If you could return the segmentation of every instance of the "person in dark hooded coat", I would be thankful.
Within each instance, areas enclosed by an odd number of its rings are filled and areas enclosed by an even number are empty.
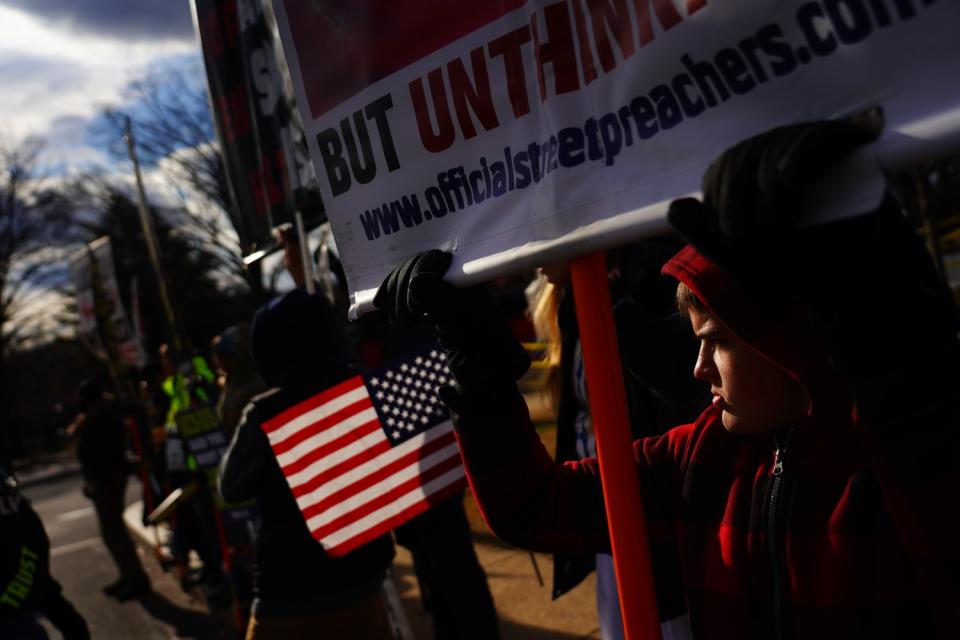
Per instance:
[[[332,637],[341,638],[392,638],[380,588],[395,551],[388,535],[378,538],[340,558],[330,558],[310,533],[261,425],[285,410],[346,379],[357,373],[349,339],[329,303],[320,295],[309,295],[298,288],[260,309],[253,320],[251,343],[253,357],[263,378],[273,389],[254,398],[245,410],[220,467],[220,490],[226,501],[239,502],[256,497],[262,521],[257,541],[253,604],[247,639]]]

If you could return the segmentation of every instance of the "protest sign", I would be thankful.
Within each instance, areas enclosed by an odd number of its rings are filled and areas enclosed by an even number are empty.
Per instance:
[[[284,85],[283,61],[277,58],[270,13],[265,13],[262,0],[193,0],[195,26],[203,49],[211,106],[229,183],[237,210],[230,212],[245,255],[259,253],[273,244],[272,227],[293,221],[293,210],[300,210],[309,229],[324,221],[322,203],[306,148],[302,130],[293,114]]]
[[[178,412],[175,417],[178,432],[183,439],[189,451],[194,457],[200,469],[217,468],[229,443],[226,435],[216,414],[209,405],[203,404],[197,407]]]
[[[70,267],[73,282],[75,287],[78,310],[78,330],[83,340],[102,358],[118,358],[124,365],[142,368],[146,363],[146,355],[140,340],[133,332],[127,318],[120,295],[114,268],[112,249],[109,237],[102,237],[90,243],[71,258]]]
[[[220,421],[212,407],[207,404],[201,404],[195,407],[178,412],[175,417],[179,437],[196,462],[197,469],[203,473],[206,479],[207,488],[211,490],[211,495],[217,509],[226,522],[244,523],[257,516],[255,501],[240,503],[227,503],[215,488],[218,486],[219,465],[229,445],[229,439]]]
[[[455,251],[451,279],[465,283],[620,244],[665,228],[665,208],[670,199],[696,192],[706,164],[735,142],[779,124],[847,115],[878,105],[888,124],[876,151],[886,162],[934,153],[936,146],[955,144],[960,132],[960,84],[953,82],[960,48],[953,26],[960,23],[960,4],[914,0],[788,0],[776,3],[703,0],[500,0],[465,9],[442,0],[273,1],[310,148],[355,305],[364,306],[389,269],[416,251],[439,247]]]

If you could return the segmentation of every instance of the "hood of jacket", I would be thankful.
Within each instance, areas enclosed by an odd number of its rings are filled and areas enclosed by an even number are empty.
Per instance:
[[[251,329],[251,353],[263,379],[272,387],[320,391],[353,374],[357,369],[351,342],[342,322],[327,299],[319,294],[311,295],[300,289],[295,289],[263,306],[255,314]]]
[[[771,295],[769,300],[761,300],[750,294],[728,273],[689,244],[675,255],[663,268],[662,272],[685,284],[700,300],[712,314],[757,352],[784,370],[803,385],[810,400],[808,415],[834,415],[849,412],[849,394],[844,383],[830,368],[828,355],[823,341],[816,330],[808,309],[798,303],[784,303],[783,297]]]

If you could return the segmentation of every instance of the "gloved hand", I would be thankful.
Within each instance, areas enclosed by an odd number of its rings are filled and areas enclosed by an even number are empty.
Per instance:
[[[477,399],[515,388],[515,382],[529,367],[529,358],[483,286],[456,288],[442,278],[452,262],[452,254],[432,249],[412,257],[391,272],[381,285],[374,299],[374,306],[386,312],[394,326],[412,325],[425,315],[434,323],[440,343],[448,355],[448,365],[462,393]]]
[[[817,234],[799,230],[797,224],[804,201],[804,194],[838,162],[857,148],[876,138],[880,129],[843,121],[824,121],[780,127],[743,141],[724,153],[708,168],[703,181],[704,203],[690,197],[672,202],[667,219],[684,239],[713,261],[737,277],[748,289],[754,287],[770,292],[771,285],[783,289],[805,279],[811,246]]]

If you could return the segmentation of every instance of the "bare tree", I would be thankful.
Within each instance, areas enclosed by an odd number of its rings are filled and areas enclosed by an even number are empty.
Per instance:
[[[62,265],[59,258],[72,229],[69,200],[38,176],[36,166],[43,144],[38,138],[29,138],[16,142],[0,137],[0,412],[6,412],[9,405],[4,396],[8,391],[6,365],[12,350],[39,340],[44,334],[55,333],[66,318],[62,304],[63,298],[58,295],[64,284]],[[10,415],[0,415],[0,423],[6,430],[0,444],[7,456],[16,443],[10,439],[15,432]]]
[[[37,175],[36,162],[44,144],[37,138],[28,138],[18,143],[0,140],[0,258],[0,363],[8,350],[34,338],[63,319],[59,297],[50,295],[62,290],[63,274],[61,259],[66,249],[63,243],[72,237],[71,204],[63,194]]]
[[[146,165],[163,165],[173,183],[187,185],[229,215],[232,208],[230,195],[219,150],[216,144],[206,91],[202,82],[203,72],[199,62],[187,68],[169,68],[151,71],[144,77],[129,83],[123,95],[128,108],[110,104],[103,109],[104,123],[95,129],[95,134],[101,137],[108,151],[118,160],[127,161],[127,151],[122,135],[128,118],[134,123],[140,160]]]
[[[191,227],[191,233],[203,235],[207,243],[228,259],[226,263],[239,275],[245,278],[254,294],[259,297],[263,295],[260,269],[244,269],[240,253],[246,242],[238,211],[233,201],[224,165],[213,127],[201,63],[197,61],[193,67],[155,70],[128,85],[124,98],[126,106],[107,106],[102,112],[103,122],[93,130],[111,155],[119,161],[126,161],[127,151],[122,136],[128,117],[132,123],[139,157],[145,166],[159,168],[166,176],[174,192],[180,196],[186,216],[181,222]],[[228,222],[234,233],[226,233]]]
[[[150,206],[149,210],[160,249],[162,269],[182,336],[195,346],[205,346],[215,333],[232,323],[248,319],[258,301],[252,297],[248,281],[241,276],[238,254],[219,244],[210,242],[213,227],[204,216],[177,206]],[[131,280],[136,278],[141,293],[138,302],[145,325],[148,350],[152,352],[159,343],[170,339],[154,273],[148,257],[136,204],[124,186],[102,173],[90,173],[72,183],[71,198],[80,206],[73,225],[86,241],[102,236],[109,236],[112,244],[116,274],[122,300],[128,310],[136,306],[131,298]]]

